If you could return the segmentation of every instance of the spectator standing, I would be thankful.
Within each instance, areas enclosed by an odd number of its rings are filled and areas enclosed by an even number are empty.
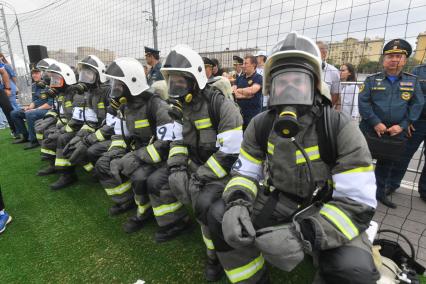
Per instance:
[[[317,45],[320,50],[322,62],[323,77],[323,81],[328,85],[332,99],[332,103],[333,107],[339,110],[340,108],[340,97],[339,93],[340,89],[340,76],[339,71],[336,67],[332,65],[327,63],[326,61],[328,57],[328,52],[329,48],[327,44],[321,41],[317,41]]]
[[[387,43],[383,49],[383,71],[367,77],[360,89],[359,98],[359,109],[362,119],[360,127],[365,135],[374,137],[376,135],[381,138],[384,135],[394,136],[401,140],[406,139],[406,135],[409,125],[418,119],[422,111],[424,100],[419,80],[416,76],[402,71],[412,51],[411,45],[406,41],[402,39],[394,39]],[[395,204],[387,198],[386,193],[390,188],[392,167],[397,163],[393,160],[381,158],[377,160],[375,171],[377,188],[376,197],[381,203],[391,208],[396,208]]]
[[[358,99],[359,89],[356,83],[356,76],[355,69],[353,65],[349,63],[346,63],[340,66],[340,78],[341,82],[353,82],[353,84],[341,84],[341,89],[340,93],[341,99],[341,111],[346,114],[354,120],[358,119],[359,115],[358,106]]]

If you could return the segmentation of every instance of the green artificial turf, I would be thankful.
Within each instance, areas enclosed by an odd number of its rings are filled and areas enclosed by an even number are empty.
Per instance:
[[[7,211],[14,217],[4,233],[0,235],[0,283],[133,283],[140,278],[148,283],[203,283],[204,244],[198,227],[191,233],[183,235],[172,241],[162,244],[156,244],[153,237],[157,227],[154,221],[141,231],[131,235],[124,233],[121,227],[130,213],[113,218],[108,216],[108,208],[112,204],[99,184],[82,171],[77,172],[80,179],[77,184],[69,188],[55,192],[49,189],[49,184],[55,181],[58,176],[36,177],[36,171],[45,166],[45,162],[40,161],[39,148],[26,151],[22,149],[24,145],[11,145],[12,140],[8,130],[0,130],[0,183],[6,204]],[[271,268],[272,283],[311,283],[313,276],[313,267],[308,259],[300,265],[290,274]],[[220,283],[228,283],[225,279]]]

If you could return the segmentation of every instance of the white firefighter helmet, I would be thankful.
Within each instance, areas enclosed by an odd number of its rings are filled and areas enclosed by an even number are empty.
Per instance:
[[[143,65],[139,61],[134,58],[126,57],[122,57],[114,60],[108,67],[105,73],[105,77],[120,81],[127,86],[132,96],[137,96],[148,89],[149,89],[146,78]]]
[[[201,56],[187,45],[180,44],[176,46],[171,50],[166,59],[161,71],[167,83],[169,84],[168,80],[171,73],[178,72],[182,72],[186,73],[194,78],[200,90],[204,89],[208,80],[205,71],[204,63]]]
[[[313,40],[305,36],[299,35],[295,32],[292,32],[287,35],[285,39],[278,42],[270,51],[264,67],[263,82],[263,94],[269,96],[271,91],[272,75],[273,72],[292,64],[292,62],[298,62],[297,65],[302,65],[308,69],[312,73],[315,78],[315,88],[318,92],[322,92],[322,70],[321,65],[322,63],[319,49]]]
[[[57,63],[52,63],[46,71],[49,72],[59,74],[67,85],[72,85],[77,83],[76,77],[74,72],[69,65],[66,64],[61,62],[55,62]]]
[[[50,58],[45,58],[41,60],[36,64],[36,68],[42,70],[40,71],[44,71],[48,69],[50,65],[54,63],[58,63],[58,61],[54,59]]]
[[[88,56],[84,58],[79,62],[78,63],[80,66],[83,65],[89,66],[93,68],[98,72],[99,76],[99,80],[101,83],[105,83],[107,79],[105,76],[106,67],[105,65],[97,56],[93,55],[88,55]]]

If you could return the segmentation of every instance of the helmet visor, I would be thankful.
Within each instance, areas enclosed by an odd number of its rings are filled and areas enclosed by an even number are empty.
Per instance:
[[[287,69],[280,72],[272,76],[272,84],[270,94],[269,105],[273,106],[276,105],[313,105],[314,89],[314,80],[313,76],[304,70],[291,69]]]
[[[124,96],[125,94],[126,87],[124,83],[122,81],[115,79],[110,79],[111,87],[109,95],[110,98],[116,98],[116,99]]]
[[[64,86],[64,80],[62,76],[56,73],[51,72],[50,75],[50,87],[55,88],[60,88]]]
[[[96,82],[97,76],[97,72],[91,68],[88,68],[83,66],[79,74],[79,82],[90,84],[92,84]]]
[[[168,79],[168,84],[169,96],[172,98],[179,98],[185,96],[189,93],[190,93],[192,88],[191,83],[191,79],[182,75],[174,74],[170,74],[169,78]]]

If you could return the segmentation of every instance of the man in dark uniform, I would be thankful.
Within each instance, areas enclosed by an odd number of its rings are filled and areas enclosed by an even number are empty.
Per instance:
[[[235,98],[237,102],[240,107],[244,122],[243,129],[245,129],[249,123],[252,118],[256,115],[261,112],[262,106],[262,76],[256,72],[257,62],[255,56],[246,56],[244,60],[243,67],[244,75],[238,77],[236,81],[236,85],[232,87]]]
[[[214,78],[213,72],[213,68],[215,65],[213,61],[207,57],[202,57],[204,63],[206,76],[208,80]]]
[[[233,57],[233,62],[234,70],[231,74],[233,75],[229,79],[232,85],[236,84],[236,82],[237,78],[243,74],[242,67],[244,59],[240,57],[235,55]]]
[[[402,39],[394,39],[387,43],[383,49],[383,71],[367,77],[364,83],[360,88],[359,99],[359,108],[362,119],[360,126],[361,130],[365,133],[369,132],[380,137],[386,135],[405,138],[410,124],[419,118],[423,107],[424,101],[418,77],[402,71],[407,61],[412,52],[412,48],[408,42]],[[375,170],[377,189],[376,197],[380,202],[389,207],[396,208],[396,205],[385,196],[390,186],[392,169],[396,163],[390,160],[378,159]]]
[[[388,195],[396,191],[400,187],[401,181],[404,176],[410,161],[422,142],[426,143],[426,106],[424,106],[421,114],[418,120],[411,125],[409,125],[408,132],[410,138],[407,142],[405,151],[402,160],[397,163],[392,169],[390,177],[391,181],[390,180],[388,191],[386,192]],[[418,77],[423,94],[423,96],[426,96],[426,64],[415,66],[412,73]],[[422,171],[418,184],[418,189],[420,197],[423,201],[426,201],[426,168],[424,165]],[[426,155],[425,151],[423,155]]]
[[[25,107],[21,109],[12,111],[11,115],[13,122],[17,129],[17,133],[21,134],[23,138],[14,142],[15,143],[21,143],[29,141],[29,144],[24,148],[25,150],[34,148],[39,146],[36,136],[34,126],[35,121],[44,117],[44,116],[52,106],[53,102],[53,99],[47,96],[45,88],[42,88],[36,84],[41,80],[41,70],[34,68],[31,71],[32,79],[35,81],[32,85],[32,101],[29,106]],[[25,125],[24,118],[27,122],[28,126],[28,131]]]
[[[145,52],[145,57],[147,64],[151,66],[151,68],[148,74],[147,75],[147,81],[148,85],[152,85],[153,82],[161,80],[164,80],[163,76],[160,71],[161,67],[162,67],[160,62],[159,61],[159,55],[160,51],[155,49],[144,46]]]

